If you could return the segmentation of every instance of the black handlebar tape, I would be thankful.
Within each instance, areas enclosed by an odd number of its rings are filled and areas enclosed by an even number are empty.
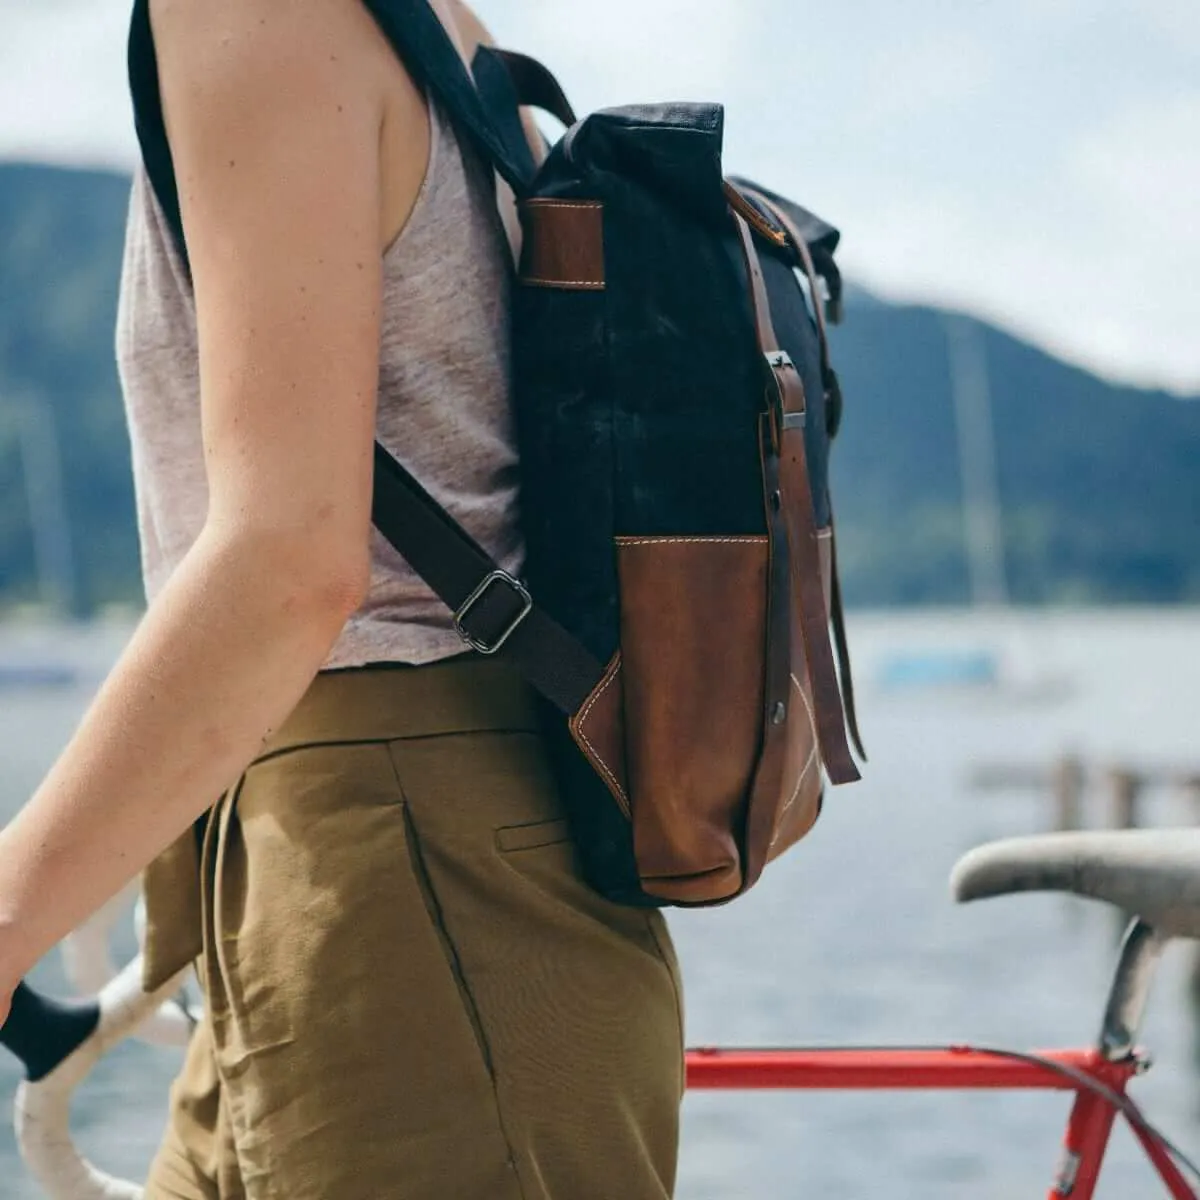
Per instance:
[[[100,1007],[94,1000],[74,1002],[56,1000],[40,995],[22,982],[14,992],[10,1014],[0,1031],[0,1043],[14,1053],[24,1066],[29,1082],[36,1082],[46,1077],[86,1041],[97,1029],[100,1018]]]

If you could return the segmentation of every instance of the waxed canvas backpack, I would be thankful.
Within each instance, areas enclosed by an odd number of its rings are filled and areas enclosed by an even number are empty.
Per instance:
[[[584,872],[595,889],[621,903],[699,905],[725,902],[750,888],[769,862],[809,832],[821,807],[824,783],[858,779],[851,742],[860,754],[838,584],[828,480],[829,450],[843,410],[825,331],[826,311],[838,308],[842,283],[833,259],[839,232],[799,206],[722,170],[722,106],[705,103],[618,107],[577,120],[554,78],[531,58],[483,49],[469,73],[427,0],[363,0],[411,74],[449,114],[458,132],[515,191],[524,238],[512,309],[513,400],[519,442],[526,571],[520,580],[502,571],[383,447],[376,445],[373,517],[378,528],[453,612],[455,627],[473,652],[511,660],[546,702],[549,744]],[[128,59],[140,145],[154,192],[186,262],[178,197],[163,120],[147,0],[136,0]],[[517,105],[544,107],[568,128],[538,165],[523,134]]]

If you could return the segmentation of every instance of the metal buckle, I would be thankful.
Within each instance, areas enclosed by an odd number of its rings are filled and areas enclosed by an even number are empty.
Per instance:
[[[533,609],[532,596],[523,583],[503,570],[497,570],[486,576],[454,614],[454,628],[461,639],[482,655],[493,655],[500,650]],[[464,622],[471,611],[494,584],[504,584],[511,588],[522,601],[522,608],[503,632],[490,644],[475,637],[466,630]]]
[[[764,351],[763,356],[768,368],[769,417],[770,421],[773,447],[776,453],[780,453],[782,446],[782,436],[785,429],[789,427],[784,409],[785,399],[785,385],[782,375],[788,370],[796,371],[794,362],[786,351],[782,350]]]

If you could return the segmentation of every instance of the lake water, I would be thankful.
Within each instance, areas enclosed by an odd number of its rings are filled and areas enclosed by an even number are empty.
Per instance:
[[[859,615],[851,622],[870,763],[864,783],[832,792],[817,830],[770,871],[753,893],[724,910],[671,915],[688,989],[689,1043],[738,1045],[964,1042],[1029,1047],[1085,1043],[1094,1038],[1116,947],[1114,914],[1097,906],[1058,897],[1028,896],[957,909],[948,899],[946,877],[957,856],[982,840],[1046,829],[1051,813],[1045,797],[1023,792],[979,794],[968,786],[971,769],[989,761],[1042,762],[1071,747],[1098,764],[1129,760],[1177,764],[1200,771],[1200,612],[1142,611],[989,616],[963,614]],[[898,1197],[998,1200],[1046,1195],[1069,1100],[1057,1095],[707,1093],[686,1101],[680,1196],[685,1200]],[[77,1098],[78,1142],[107,1169],[140,1178],[162,1128],[166,1090],[178,1061],[176,1053],[130,1042],[105,1060]],[[1187,1148],[1200,1147],[1200,1098],[1188,988],[1193,948],[1172,946],[1156,984],[1144,1036],[1158,1063],[1134,1093],[1168,1134]],[[94,684],[62,689],[0,690],[0,820],[19,806],[70,732]],[[1001,688],[945,691],[879,686],[897,654],[998,654]],[[22,654],[79,663],[95,678],[118,651],[125,632],[119,626],[64,633],[0,627],[0,664]],[[1099,1195],[1106,1200],[1158,1195],[1131,1137],[1118,1131]],[[31,1200],[38,1194],[23,1178],[6,1118],[18,1076],[9,1060],[0,1061],[0,1197]],[[1147,824],[1188,824],[1195,815],[1183,795],[1155,791],[1145,799]],[[64,986],[55,957],[38,967],[36,982],[53,990]],[[1102,824],[1107,812],[1097,797],[1088,823]],[[132,934],[125,933],[120,955],[132,954]]]

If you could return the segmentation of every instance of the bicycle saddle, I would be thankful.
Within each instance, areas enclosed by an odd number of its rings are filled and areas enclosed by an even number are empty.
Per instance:
[[[1045,891],[1065,892],[1105,901],[1143,919],[1164,935],[1200,939],[1200,829],[1185,828],[1124,831],[1063,833],[1009,839],[979,846],[960,859],[951,874],[951,888],[955,899],[961,902],[1018,892]]]

